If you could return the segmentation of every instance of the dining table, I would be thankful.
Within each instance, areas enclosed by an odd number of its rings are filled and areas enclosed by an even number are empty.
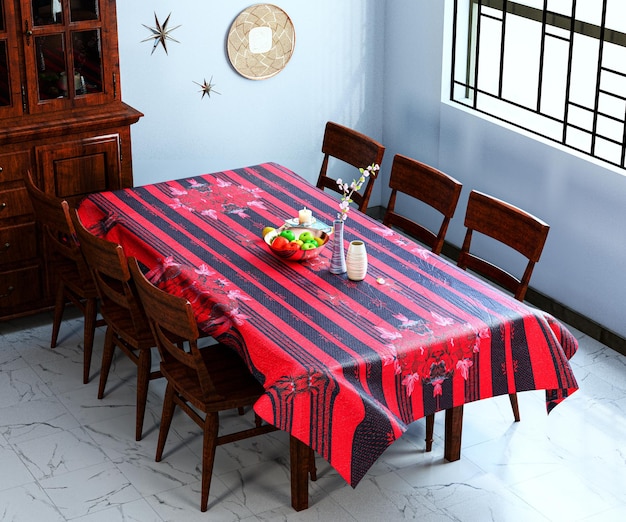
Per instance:
[[[356,239],[366,245],[367,274],[360,282],[330,271],[334,237],[332,226],[340,211],[338,198],[315,187],[310,181],[278,163],[267,163],[87,195],[77,208],[81,221],[92,233],[122,245],[126,255],[138,259],[155,285],[190,302],[201,331],[238,352],[265,392],[253,407],[256,415],[290,434],[291,482],[292,506],[297,510],[308,508],[308,479],[310,447],[355,488],[380,455],[416,421],[438,411],[446,411],[444,455],[447,460],[460,459],[463,405],[496,396],[532,390],[545,390],[547,413],[579,388],[569,362],[578,348],[574,335],[550,314],[523,303],[355,208],[349,211],[343,223],[344,248]],[[330,239],[317,256],[299,263],[282,258],[271,251],[261,235],[266,226],[277,228],[297,220],[300,209],[309,209],[318,227],[328,226]]]

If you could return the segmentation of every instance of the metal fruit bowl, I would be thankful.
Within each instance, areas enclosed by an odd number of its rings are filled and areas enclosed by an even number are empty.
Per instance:
[[[317,257],[327,244],[330,236],[327,232],[314,228],[302,227],[283,226],[264,235],[264,241],[272,252],[279,258],[289,261],[303,261]],[[323,239],[323,243],[317,247],[309,250],[295,249],[279,249],[272,247],[271,243],[275,237],[279,235],[285,229],[293,230],[296,239],[302,233],[307,231],[315,236]]]

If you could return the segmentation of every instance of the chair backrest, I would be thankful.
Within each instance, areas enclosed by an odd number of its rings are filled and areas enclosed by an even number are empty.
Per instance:
[[[200,336],[195,318],[189,301],[183,298],[168,293],[155,286],[145,277],[135,257],[129,257],[128,262],[128,267],[142,305],[147,317],[163,363],[167,366],[175,362],[185,366],[196,377],[201,389],[204,401],[215,400],[216,396],[215,388],[201,354],[197,342]],[[184,343],[188,343],[188,350],[184,350]]]
[[[392,190],[383,221],[385,225],[398,228],[430,247],[435,254],[440,254],[448,227],[450,221],[454,214],[463,185],[455,179],[440,171],[423,163],[405,156],[396,154],[392,165],[389,185]],[[439,229],[436,233],[417,222],[396,212],[395,207],[398,192],[402,193],[423,202],[436,210],[444,216]]]
[[[70,210],[67,202],[44,192],[35,185],[31,173],[27,172],[24,177],[24,182],[35,213],[35,217],[42,231],[48,260],[53,262],[73,263],[76,267],[76,280],[89,281],[91,277],[83,258],[70,216]],[[65,271],[66,274],[71,272]]]
[[[371,138],[359,132],[333,122],[327,122],[323,139],[322,150],[324,156],[316,187],[323,189],[327,188],[342,194],[336,182],[337,178],[333,178],[328,175],[329,158],[333,157],[356,168],[366,168],[373,164],[381,164],[385,150],[384,146]],[[360,211],[364,212],[367,208],[376,177],[376,172],[373,172],[366,181],[360,193],[354,193],[352,199]],[[355,172],[354,180],[361,175]]]
[[[128,262],[121,245],[115,243],[99,237],[93,234],[84,227],[75,209],[69,212],[80,244],[80,248],[92,275],[99,296],[102,304],[101,313],[108,325],[113,327],[117,324],[126,323],[130,317],[134,331],[128,332],[135,338],[141,338],[141,333],[149,330],[147,321],[134,287],[128,268]]]
[[[513,293],[516,299],[522,301],[525,296],[533,269],[540,257],[549,231],[549,225],[532,215],[512,205],[478,191],[472,191],[469,196],[465,220],[465,225],[467,229],[462,248],[458,260],[458,266],[464,269],[468,268],[499,284]],[[490,237],[504,244],[522,254],[528,261],[522,277],[518,278],[497,266],[476,255],[470,253],[470,245],[474,231]]]

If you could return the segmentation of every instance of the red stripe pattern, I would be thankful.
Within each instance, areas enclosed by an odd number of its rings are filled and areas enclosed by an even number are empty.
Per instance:
[[[384,450],[406,431],[408,424],[431,413],[492,396],[537,389],[546,390],[547,412],[578,388],[568,361],[578,347],[574,336],[551,317],[511,298],[354,209],[345,224],[344,241],[363,239],[368,249],[368,273],[364,281],[356,282],[329,273],[331,245],[317,258],[300,263],[288,263],[271,253],[260,236],[264,226],[279,226],[305,206],[319,219],[330,224],[338,211],[338,201],[279,164],[266,164],[89,196],[78,209],[82,220],[95,234],[122,244],[127,255],[137,257],[150,271],[149,278],[163,289],[190,300],[201,329],[237,351],[267,391],[254,407],[260,417],[297,437],[327,459],[350,484],[355,486]]]

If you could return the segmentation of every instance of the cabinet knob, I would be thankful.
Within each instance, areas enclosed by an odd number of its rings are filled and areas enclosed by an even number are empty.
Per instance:
[[[5,243],[3,248],[2,253],[7,252],[11,246],[12,245],[8,242],[6,243]]]
[[[4,172],[3,171],[3,167],[0,166],[0,173]]]
[[[0,299],[5,298],[10,296],[14,290],[14,286],[10,286],[7,288],[7,292],[4,294],[0,294]]]
[[[4,209],[4,207],[5,209],[7,205],[6,202],[4,202],[0,204],[0,211]]]

